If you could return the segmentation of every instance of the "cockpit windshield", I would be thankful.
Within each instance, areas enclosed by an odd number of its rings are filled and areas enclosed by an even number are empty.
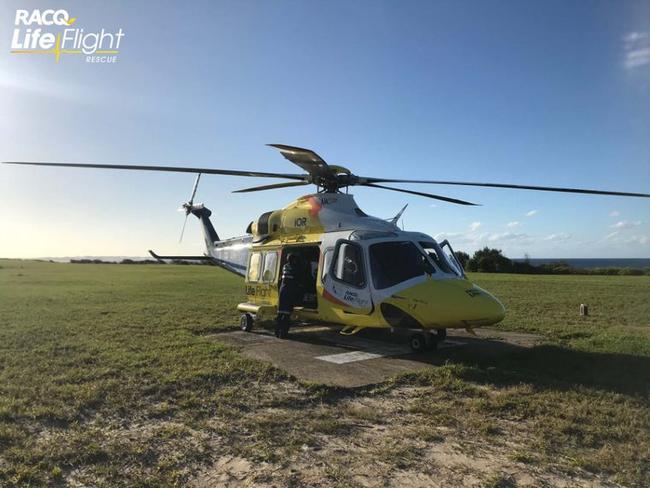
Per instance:
[[[434,272],[431,264],[427,262],[426,258],[413,242],[407,241],[391,241],[373,244],[369,248],[371,271],[375,289],[385,289],[416,277],[424,275],[426,273],[430,274]]]
[[[420,245],[435,264],[443,273],[452,274],[459,276],[464,276],[462,269],[458,263],[447,241],[442,242],[446,246],[444,247],[434,242],[420,241]],[[445,247],[448,247],[446,252]]]

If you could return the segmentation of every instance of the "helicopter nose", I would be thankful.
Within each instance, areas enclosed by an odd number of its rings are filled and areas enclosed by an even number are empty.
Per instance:
[[[465,295],[463,308],[460,312],[459,320],[468,327],[482,326],[496,324],[505,318],[505,308],[499,300],[488,292],[484,290],[476,285],[472,284],[471,287],[463,286],[459,287]]]
[[[456,328],[472,328],[491,325],[498,323],[505,317],[505,309],[499,300],[488,292],[464,279],[452,279],[450,280],[431,280],[391,296],[382,307],[391,310],[397,307],[402,311],[410,315],[427,328],[449,327]]]

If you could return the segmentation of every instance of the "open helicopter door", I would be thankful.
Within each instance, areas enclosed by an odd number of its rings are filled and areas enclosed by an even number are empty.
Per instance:
[[[326,250],[323,262],[323,297],[334,305],[342,308],[347,312],[361,314],[370,314],[373,310],[364,250],[359,243],[346,240],[338,240],[334,248]]]

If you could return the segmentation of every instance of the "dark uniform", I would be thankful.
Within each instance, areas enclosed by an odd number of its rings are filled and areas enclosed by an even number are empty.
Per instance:
[[[290,317],[294,306],[298,301],[298,296],[300,289],[298,277],[299,272],[298,265],[298,258],[294,255],[290,255],[282,270],[281,284],[279,290],[278,313],[276,320],[276,328],[275,333],[277,337],[284,338],[287,336],[290,324]]]

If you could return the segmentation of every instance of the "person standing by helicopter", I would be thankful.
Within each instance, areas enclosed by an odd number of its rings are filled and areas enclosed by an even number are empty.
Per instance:
[[[298,301],[300,288],[299,281],[300,272],[301,274],[299,257],[292,253],[288,255],[287,260],[282,269],[281,281],[279,291],[278,314],[276,320],[276,326],[275,333],[276,337],[283,339],[287,337],[290,325],[290,319],[293,308]]]

